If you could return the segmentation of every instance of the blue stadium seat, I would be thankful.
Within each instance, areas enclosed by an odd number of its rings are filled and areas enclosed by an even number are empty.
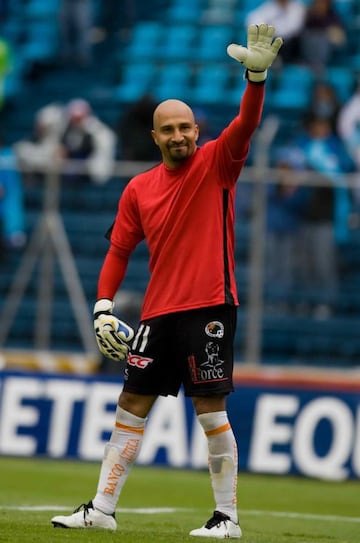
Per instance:
[[[229,72],[227,66],[215,65],[203,65],[199,70],[196,75],[195,85],[191,93],[191,99],[194,103],[201,104],[210,104],[221,103],[224,101],[225,93],[229,80]]]
[[[184,2],[171,6],[167,11],[167,18],[170,23],[179,23],[190,22],[195,23],[199,22],[201,16],[202,10],[198,4],[191,2]]]
[[[125,48],[123,54],[124,59],[130,60],[134,59],[139,60],[147,58],[153,58],[157,56],[158,52],[158,46],[161,40],[163,32],[163,28],[160,23],[153,21],[144,21],[136,24],[133,30],[133,33],[129,44]]]
[[[354,0],[334,0],[333,5],[334,3],[334,8],[336,12],[340,17],[345,25],[351,25],[355,14],[355,4]]]
[[[193,53],[193,46],[197,30],[196,26],[191,24],[183,24],[179,25],[173,25],[167,28],[167,31],[161,44],[161,48],[159,51],[159,55],[160,59],[188,60],[190,59]]]
[[[202,21],[206,24],[233,24],[237,13],[237,0],[209,0],[207,7],[203,11]]]
[[[6,20],[1,23],[1,36],[11,43],[18,43],[21,38],[22,32],[22,20],[18,17],[15,16],[11,17],[9,16]]]
[[[224,101],[229,105],[236,107],[238,107],[242,98],[243,94],[245,90],[245,80],[242,86],[238,85],[228,90],[228,91],[224,97]]]
[[[196,49],[196,58],[200,61],[220,61],[227,62],[229,58],[226,52],[227,47],[233,40],[233,30],[231,26],[227,25],[207,25],[200,28],[199,40]]]
[[[242,27],[236,30],[233,38],[233,42],[240,45],[246,46],[247,44],[247,30],[245,26]]]
[[[25,5],[24,10],[24,15],[26,19],[46,19],[56,17],[59,11],[60,5],[60,0],[31,0]]]
[[[300,111],[307,107],[310,99],[311,88],[314,81],[314,76],[311,70],[307,66],[295,65],[290,64],[288,65],[284,65],[279,75],[277,83],[277,87],[268,98],[268,105],[278,110],[288,109],[296,111]]]
[[[333,86],[340,101],[344,102],[348,100],[353,92],[355,88],[356,81],[354,72],[350,67],[346,66],[331,66],[326,69],[325,76],[325,80]]]
[[[33,21],[28,25],[27,32],[26,41],[22,47],[22,54],[27,61],[42,61],[46,62],[54,59],[58,55],[59,39],[58,27],[55,20],[41,20]]]
[[[155,65],[150,62],[138,62],[140,63],[128,64],[125,65],[122,77],[122,82],[118,85],[116,87],[114,91],[114,98],[121,102],[132,102],[138,99],[150,89],[155,78],[156,70]]]
[[[187,101],[189,93],[189,86],[191,78],[192,70],[189,64],[185,63],[175,63],[177,64],[164,65],[160,71],[159,76],[153,88],[153,93],[158,100],[161,101],[170,98],[175,98]]]
[[[234,70],[234,80],[230,88],[227,93],[226,103],[230,105],[238,106],[245,89],[246,85],[246,81],[244,77],[245,70],[243,66],[238,63],[237,67],[235,63]],[[270,96],[272,85],[273,71],[269,70],[267,75],[266,96],[266,100],[270,100]],[[236,43],[241,43],[241,40]]]

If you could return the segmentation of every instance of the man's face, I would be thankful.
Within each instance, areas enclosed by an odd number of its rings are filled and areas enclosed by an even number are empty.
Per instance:
[[[154,115],[154,128],[152,132],[153,139],[160,150],[165,165],[171,168],[176,168],[189,158],[196,151],[196,143],[199,135],[199,131],[198,127],[195,123],[192,111],[187,105],[182,102],[174,100],[169,100],[159,105]]]

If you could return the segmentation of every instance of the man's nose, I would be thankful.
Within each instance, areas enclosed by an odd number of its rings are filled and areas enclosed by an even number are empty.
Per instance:
[[[175,129],[173,135],[173,140],[177,142],[182,141],[183,139],[183,135],[180,129]]]

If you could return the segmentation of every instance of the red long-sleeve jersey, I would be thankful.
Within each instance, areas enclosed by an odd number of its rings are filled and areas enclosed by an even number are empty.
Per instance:
[[[162,163],[149,170],[132,178],[121,195],[116,218],[111,235],[111,244],[100,273],[98,284],[98,299],[105,298],[113,299],[125,275],[128,261],[131,253],[139,242],[145,238],[149,249],[150,279],[145,293],[141,318],[145,319],[174,312],[228,303],[237,305],[238,301],[234,270],[234,203],[235,185],[248,154],[251,136],[260,122],[264,97],[264,86],[248,82],[240,107],[239,114],[223,131],[217,139],[207,142],[177,169],[169,169]]]

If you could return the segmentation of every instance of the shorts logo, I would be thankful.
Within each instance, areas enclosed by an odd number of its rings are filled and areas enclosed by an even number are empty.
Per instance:
[[[225,374],[223,367],[224,362],[225,361],[219,358],[219,345],[214,342],[207,342],[205,349],[207,359],[198,366],[195,359],[194,355],[190,356],[188,360],[190,372],[191,372],[193,382],[196,384],[208,382],[223,381],[227,380],[228,378]]]
[[[207,360],[201,364],[201,367],[210,368],[214,371],[214,370],[218,371],[218,370],[222,373],[223,369],[218,369],[223,365],[224,361],[219,359],[219,345],[214,342],[209,342],[206,344],[205,351],[207,356]]]
[[[205,326],[205,333],[210,337],[215,338],[219,338],[219,339],[223,338],[224,334],[224,326],[221,322],[217,321],[212,321]]]
[[[153,358],[143,357],[139,355],[129,353],[127,361],[129,365],[137,367],[137,368],[142,369],[146,368],[149,364],[153,362]]]

